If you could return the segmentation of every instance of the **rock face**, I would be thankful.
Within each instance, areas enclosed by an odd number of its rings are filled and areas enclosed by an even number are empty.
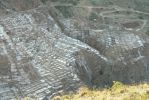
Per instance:
[[[0,44],[0,99],[5,100],[10,100],[16,98],[22,98],[27,96],[36,97],[41,99],[51,99],[55,95],[62,92],[74,91],[81,86],[86,85],[91,87],[96,86],[103,87],[112,83],[112,81],[120,81],[128,84],[136,82],[149,81],[149,42],[148,31],[149,23],[148,24],[149,14],[145,12],[138,11],[121,8],[116,5],[111,5],[107,7],[93,6],[83,1],[76,0],[63,0],[50,0],[15,0],[9,1],[5,0],[1,0],[0,3]]]

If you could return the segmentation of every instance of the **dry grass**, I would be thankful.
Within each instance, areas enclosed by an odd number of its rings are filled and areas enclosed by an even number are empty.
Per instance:
[[[119,82],[114,82],[113,86],[112,87],[108,89],[98,90],[89,90],[88,88],[84,87],[80,88],[78,92],[75,94],[66,95],[59,97],[61,96],[54,97],[54,99],[52,100],[149,100],[149,84],[144,83],[137,85],[125,85]]]

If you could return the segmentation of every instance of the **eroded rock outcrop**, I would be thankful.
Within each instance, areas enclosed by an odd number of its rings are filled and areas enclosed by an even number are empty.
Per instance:
[[[35,97],[42,99],[51,99],[51,97],[61,92],[65,92],[74,91],[81,86],[86,85],[90,87],[94,86],[103,87],[109,85],[114,81],[120,81],[126,83],[132,83],[136,82],[149,81],[149,51],[149,38],[147,34],[149,16],[148,14],[134,11],[129,11],[126,9],[121,8],[117,6],[102,7],[98,6],[83,5],[79,5],[80,1],[79,0],[71,2],[66,0],[66,2],[62,1],[44,0],[31,0],[30,3],[23,0],[18,1],[18,3],[13,0],[14,2],[1,1],[0,5],[4,4],[0,10],[2,14],[0,17],[0,91],[1,89],[0,96],[2,100],[10,100],[16,98],[20,98],[28,96]],[[25,4],[24,7],[20,5]]]
[[[74,90],[80,86],[84,84],[89,85],[89,83],[82,81],[80,77],[86,78],[86,81],[90,82],[92,78],[91,77],[91,73],[86,73],[87,76],[78,75],[77,70],[82,71],[78,67],[76,63],[79,63],[74,56],[76,52],[81,52],[81,50],[88,52],[86,55],[90,53],[94,54],[94,55],[90,55],[91,57],[95,55],[101,59],[106,64],[107,59],[100,55],[98,51],[85,44],[78,40],[73,39],[67,36],[62,33],[60,28],[58,27],[56,23],[50,15],[44,15],[42,12],[38,13],[39,17],[37,18],[40,20],[36,20],[37,16],[35,18],[34,15],[35,13],[31,11],[24,13],[18,13],[12,14],[7,17],[2,17],[1,24],[1,41],[3,44],[3,48],[5,48],[2,52],[6,52],[6,56],[2,58],[1,63],[1,68],[5,73],[4,78],[5,76],[7,81],[8,87],[11,91],[11,86],[12,87],[16,88],[19,93],[16,97],[33,96],[40,98],[49,98],[56,93],[61,90],[65,91],[65,92]],[[45,19],[49,19],[51,26],[47,26],[47,23],[39,22],[43,16]],[[10,98],[14,98],[16,95],[7,97]],[[85,69],[86,66],[79,66]],[[15,95],[16,90],[12,90]],[[2,99],[5,99],[5,96],[2,96]],[[4,92],[6,90],[2,88]],[[3,84],[0,85],[3,86]]]

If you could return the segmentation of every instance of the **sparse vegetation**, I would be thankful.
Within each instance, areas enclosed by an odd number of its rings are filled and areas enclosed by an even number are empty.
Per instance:
[[[62,13],[65,18],[68,18],[73,16],[73,9],[70,5],[70,7],[62,6],[56,6],[56,10],[57,9]]]
[[[50,0],[53,2],[58,2],[68,4],[66,3],[76,5],[78,4],[80,0]]]
[[[100,0],[90,0],[93,5],[98,5],[99,1]]]
[[[98,15],[96,13],[92,12],[89,17],[89,20],[93,21],[98,18]]]
[[[45,4],[48,0],[41,0],[41,2]]]
[[[149,31],[148,29],[145,33],[149,36]]]
[[[99,90],[101,89],[95,89],[91,90],[85,87],[80,88],[78,92],[76,94],[72,94],[66,95],[60,97],[60,96],[54,98],[53,100],[147,100],[148,96],[149,98],[149,92],[148,94],[149,90],[148,91],[149,87],[149,84],[143,83],[144,84],[132,85],[125,85],[119,82],[113,82],[113,86],[111,88],[107,89]]]

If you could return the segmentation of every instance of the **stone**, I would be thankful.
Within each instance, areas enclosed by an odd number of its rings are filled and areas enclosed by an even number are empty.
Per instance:
[[[54,95],[59,95],[61,91],[68,93],[71,91],[76,91],[80,86],[97,87],[101,87],[110,86],[113,81],[120,81],[126,84],[145,82],[149,82],[149,38],[147,34],[145,34],[149,26],[148,25],[149,16],[147,12],[139,11],[133,10],[129,10],[125,7],[123,8],[116,6],[104,6],[106,7],[96,6],[82,5],[83,2],[78,0],[73,3],[67,0],[67,4],[63,4],[64,2],[49,0],[44,1],[36,0],[14,0],[10,1],[6,0],[1,0],[0,3],[0,89],[1,91],[0,96],[2,100],[9,100],[13,98],[35,97],[41,100],[48,99],[50,100]],[[93,13],[96,14],[96,20],[90,20],[89,16]],[[65,9],[69,10],[68,15],[64,16]],[[142,16],[144,19],[138,19],[138,16]],[[113,0],[110,4],[114,4]]]

